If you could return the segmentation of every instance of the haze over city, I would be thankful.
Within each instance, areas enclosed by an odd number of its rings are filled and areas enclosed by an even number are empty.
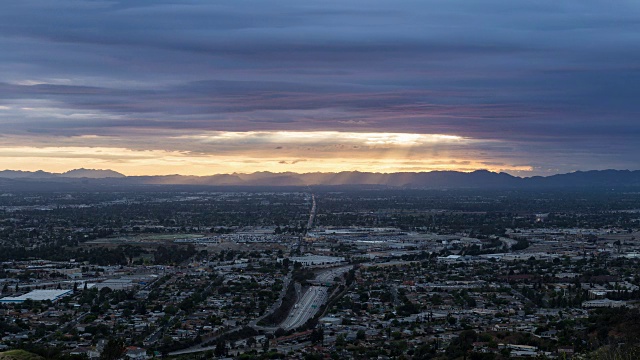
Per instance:
[[[33,0],[3,3],[0,21],[0,169],[60,172],[82,167],[113,170],[129,175],[248,173],[257,171],[292,172],[364,171],[381,172],[488,169],[521,176],[544,175],[594,169],[639,169],[638,155],[640,148],[638,47],[640,4],[634,1],[540,1],[536,2],[486,1],[325,1],[318,3],[291,1],[70,1]]]

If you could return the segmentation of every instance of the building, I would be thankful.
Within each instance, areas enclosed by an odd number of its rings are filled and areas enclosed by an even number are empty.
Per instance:
[[[292,264],[296,262],[300,263],[303,266],[311,266],[324,265],[337,264],[341,263],[345,261],[344,257],[336,257],[330,256],[314,255],[309,254],[299,257],[292,257],[288,258]],[[280,258],[276,260],[281,263],[284,259]]]
[[[48,300],[54,302],[65,296],[72,294],[74,290],[35,290],[25,294],[15,297],[7,297],[0,299],[0,303],[22,303],[28,299],[35,301],[46,301]]]
[[[130,346],[126,348],[125,355],[127,358],[134,360],[144,360],[148,359],[147,351],[145,349],[133,346]]]
[[[606,299],[600,299],[598,300],[592,300],[583,302],[582,305],[583,308],[613,308],[626,306],[628,304],[624,301],[618,301]]]

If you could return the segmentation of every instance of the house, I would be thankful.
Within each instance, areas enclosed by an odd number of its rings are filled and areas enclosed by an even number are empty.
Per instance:
[[[574,348],[571,346],[561,346],[563,347],[558,347],[557,352],[560,358],[562,358],[562,356],[565,356],[567,358],[571,358],[575,353]]]
[[[85,355],[90,359],[92,360],[99,359],[100,355],[100,352],[94,347],[78,347],[72,350],[71,350],[69,354],[72,355],[78,355],[80,356]]]
[[[545,338],[551,339],[556,337],[558,332],[557,330],[547,330],[549,331],[545,331],[541,333],[540,332],[540,337]]]
[[[147,351],[145,349],[133,346],[130,346],[126,348],[125,352],[125,356],[130,359],[135,360],[144,360],[148,359]]]

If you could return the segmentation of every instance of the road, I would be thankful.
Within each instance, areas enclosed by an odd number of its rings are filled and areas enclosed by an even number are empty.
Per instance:
[[[249,326],[257,330],[276,331],[277,327],[266,327],[257,325],[257,323],[269,314],[276,310],[281,304],[284,296],[291,280],[291,271],[284,277],[283,286],[278,299],[263,315],[249,322],[248,326]],[[188,348],[179,350],[169,353],[171,356],[203,352],[210,350],[214,350],[217,345],[213,345],[202,347],[201,344],[197,344]],[[223,335],[240,330],[246,326],[242,325],[227,330],[222,333],[209,338],[203,339],[203,343],[211,342]]]
[[[312,228],[316,213],[317,210],[316,203],[315,195],[313,193],[312,195],[312,207],[311,209],[309,218],[306,229],[308,231]]]
[[[61,329],[70,328],[74,328],[83,318],[89,314],[91,313],[89,312],[85,312],[78,315],[63,325],[58,326]],[[55,334],[52,333],[41,338],[36,341],[37,343],[50,341]]]
[[[285,321],[280,325],[283,329],[288,330],[297,328],[305,324],[310,318],[314,317],[322,305],[327,301],[329,295],[327,286],[311,286],[296,303]],[[344,266],[338,268],[328,269],[318,274],[315,280],[320,283],[333,283],[334,278],[339,277],[343,274],[351,269],[351,266]]]
[[[345,266],[337,268],[329,269],[328,270],[318,274],[315,279],[315,281],[322,283],[333,283],[334,279],[341,276],[352,268],[352,266]]]
[[[173,325],[177,319],[181,318],[185,313],[183,310],[180,310],[167,321],[167,325],[161,326],[160,326],[151,334],[144,340],[144,343],[154,343],[158,341],[162,336],[167,326]]]
[[[326,300],[328,296],[326,287],[322,286],[311,286],[304,294],[301,299],[297,302],[287,318],[280,326],[285,330],[294,329],[303,325],[316,314],[320,307]]]

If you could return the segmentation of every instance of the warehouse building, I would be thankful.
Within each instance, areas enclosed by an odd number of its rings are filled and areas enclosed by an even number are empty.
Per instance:
[[[35,290],[28,293],[15,297],[7,297],[0,299],[0,303],[22,303],[26,300],[29,299],[33,301],[46,301],[48,300],[54,302],[60,299],[65,296],[72,294],[74,290]]]

